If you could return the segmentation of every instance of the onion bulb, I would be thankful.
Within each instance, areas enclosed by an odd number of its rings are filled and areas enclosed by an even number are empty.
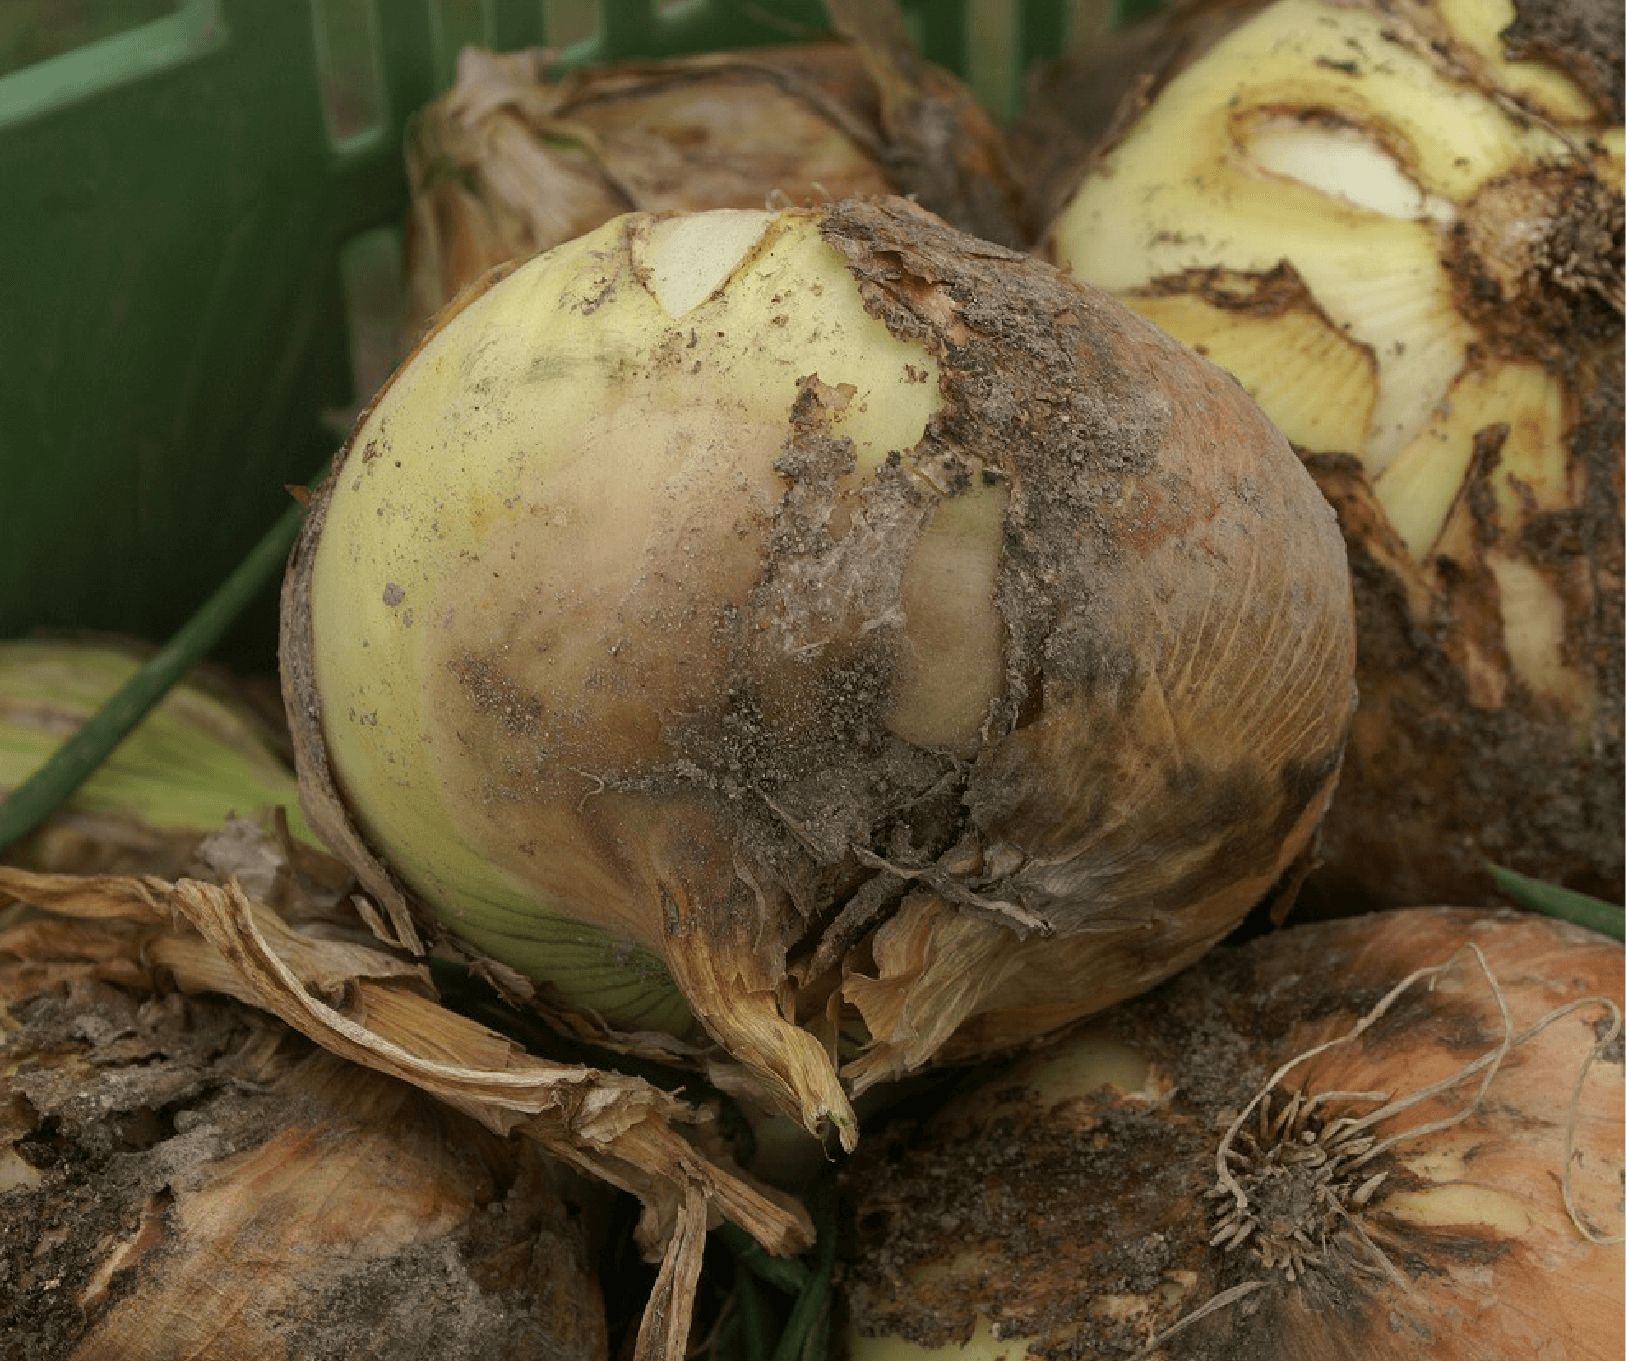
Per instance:
[[[38,937],[19,927],[20,967],[8,967],[11,942],[0,932],[0,1332],[6,1356],[81,1361],[307,1361],[321,1357],[409,1361],[510,1361],[542,1355],[562,1361],[606,1361],[606,1323],[582,1234],[560,1195],[554,1171],[529,1143],[507,1140],[402,1083],[315,1050],[277,1023],[239,1005],[114,988],[86,974],[43,992],[12,985],[31,974]],[[93,958],[107,953],[106,932],[58,921],[56,940],[77,929]]]
[[[1229,10],[1213,5],[1180,6],[1168,21],[1151,98],[1132,102],[1049,231],[1052,256],[1232,371],[1301,452],[1340,516],[1358,588],[1361,698],[1340,795],[1323,835],[1329,882],[1384,903],[1492,900],[1486,861],[1617,900],[1622,880],[1622,117],[1620,24],[1596,5],[1495,0],[1278,0]]]
[[[927,1125],[905,1151],[870,1144],[847,1175],[856,1233],[846,1280],[854,1361],[991,1361],[997,1357],[1138,1358],[1142,1361],[1524,1361],[1543,1356],[1616,1361],[1623,1349],[1621,949],[1607,939],[1546,918],[1460,909],[1407,909],[1297,928],[1212,954],[1156,992],[1104,1014],[1083,1034],[986,1078]]]
[[[998,130],[955,77],[909,53],[894,53],[875,30],[880,13],[853,13],[856,42],[786,46],[576,69],[550,80],[550,53],[538,50],[499,54],[469,47],[460,54],[455,86],[419,113],[409,127],[405,156],[413,197],[406,238],[408,336],[415,339],[434,312],[490,267],[549,249],[629,210],[762,208],[771,196],[792,204],[884,193],[916,194],[923,205],[973,234],[1014,245],[1027,234],[1019,219],[1020,193]]]
[[[285,583],[282,664],[306,810],[406,938],[437,930],[543,986],[538,998],[637,1045],[639,1030],[675,1034],[724,1081],[806,1126],[857,1138],[847,1093],[931,1060],[1023,1040],[1149,986],[1213,944],[1303,851],[1332,791],[1352,704],[1352,610],[1342,546],[1330,511],[1292,452],[1230,379],[1120,306],[1039,261],[961,234],[898,199],[805,210],[626,216],[521,266],[445,315],[363,416],[312,509]]]
[[[3,855],[6,862],[48,872],[146,873],[175,878],[186,869],[201,839],[218,831],[229,817],[260,818],[279,808],[285,811],[291,836],[312,844],[315,839],[298,812],[295,776],[266,725],[235,695],[195,674],[173,688],[52,817]],[[30,776],[139,669],[142,659],[133,648],[105,643],[47,640],[0,642],[0,799]]]

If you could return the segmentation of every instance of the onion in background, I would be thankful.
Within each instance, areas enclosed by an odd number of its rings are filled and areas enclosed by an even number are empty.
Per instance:
[[[1524,1361],[1550,1353],[1576,1361],[1617,1361],[1623,1346],[1621,953],[1617,944],[1552,919],[1459,909],[1411,909],[1297,928],[1213,954],[1154,993],[1107,1013],[1083,1035],[986,1076],[907,1143],[869,1145],[847,1176],[857,1244],[846,1275],[854,1361],[988,1361],[1003,1356],[1202,1361]]]
[[[1341,518],[1356,583],[1362,697],[1338,799],[1322,833],[1323,885],[1336,896],[1377,904],[1493,900],[1486,861],[1618,901],[1622,882],[1622,32],[1612,5],[1558,3],[1277,0],[1269,5],[1188,4],[1121,40],[1072,86],[1086,96],[1099,69],[1130,94],[1049,230],[1053,256],[1233,372],[1298,448]],[[1065,177],[1054,159],[1035,166],[1046,205],[1063,200]],[[1075,102],[1034,113],[1034,136],[1047,136]],[[1099,110],[1077,113],[1099,132]]]
[[[299,814],[293,765],[278,747],[287,737],[268,726],[240,697],[202,671],[175,687],[54,815],[27,838],[4,852],[3,861],[38,871],[90,873],[130,872],[175,877],[186,870],[203,839],[220,831],[231,817],[269,821],[282,809],[290,844],[305,843],[314,856],[315,838]],[[135,646],[68,640],[0,642],[0,800],[33,773],[138,670],[144,660]]]
[[[959,228],[1003,244],[1020,245],[1029,233],[1020,215],[1021,194],[998,129],[955,76],[924,61],[908,41],[892,4],[867,1],[830,6],[851,41],[787,46],[583,68],[549,79],[549,54],[538,49],[505,54],[465,48],[454,88],[416,115],[405,147],[412,198],[406,244],[408,341],[415,340],[436,310],[491,267],[550,249],[626,211],[761,209],[770,202],[805,204],[866,195],[908,194]]]
[[[43,918],[0,932],[0,1334],[7,1357],[66,1361],[316,1361],[518,1361],[544,1354],[555,1361],[606,1361],[606,1326],[581,1227],[561,1198],[557,1170],[528,1142],[503,1138],[405,1084],[316,1050],[280,1023],[235,1003],[157,991],[128,934]]]

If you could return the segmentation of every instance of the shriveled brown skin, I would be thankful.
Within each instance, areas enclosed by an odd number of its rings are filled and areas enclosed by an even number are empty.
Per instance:
[[[1395,535],[1353,450],[1299,451],[1339,516],[1356,585],[1361,699],[1337,796],[1317,841],[1323,865],[1308,879],[1300,903],[1313,916],[1430,902],[1497,903],[1492,864],[1618,902],[1626,890],[1626,747],[1626,663],[1623,558],[1622,227],[1621,195],[1577,159],[1539,165],[1484,188],[1441,241],[1459,311],[1477,327],[1486,353],[1537,362],[1563,382],[1571,506],[1534,515],[1516,531],[1502,526],[1486,481],[1508,432],[1495,424],[1478,431],[1473,466],[1459,499],[1473,522],[1453,543],[1419,562]],[[1046,151],[1031,184],[1039,213],[1054,214],[1092,164],[1119,140],[1171,79],[1269,0],[1196,0],[1177,4],[1121,35],[1099,57],[1087,53],[1048,72],[1016,142]],[[1571,76],[1594,104],[1599,126],[1621,122],[1623,101],[1622,26],[1609,0],[1521,0],[1501,42],[1509,59],[1542,61]],[[1500,591],[1486,559],[1493,548],[1530,564],[1562,603],[1562,662],[1586,678],[1596,710],[1581,715],[1529,690],[1509,659]],[[1315,305],[1286,260],[1270,275],[1204,278],[1200,270],[1153,281],[1148,294],[1193,293],[1222,308],[1264,318]],[[1369,0],[1374,9],[1431,23],[1429,6],[1405,0]],[[1106,80],[1118,92],[1111,117],[1080,110]],[[1531,233],[1529,220],[1546,220],[1545,232]],[[1462,79],[1480,79],[1471,61]]]
[[[1440,907],[1304,926],[1212,954],[1175,980],[1098,1018],[1089,1031],[1147,1062],[1146,1098],[1103,1087],[1083,1096],[1040,1095],[1024,1081],[1049,1050],[1014,1068],[982,1070],[925,1125],[899,1125],[861,1151],[842,1179],[847,1251],[841,1279],[853,1334],[954,1349],[990,1322],[1008,1357],[1181,1361],[1407,1361],[1423,1356],[1525,1361],[1550,1347],[1572,1361],[1613,1361],[1623,1349],[1622,1248],[1588,1242],[1564,1212],[1561,1189],[1568,1095],[1607,1018],[1600,1004],[1566,1016],[1506,1057],[1481,1108],[1452,1131],[1396,1146],[1345,1178],[1343,1213],[1315,1200],[1313,1175],[1275,1182],[1276,1241],[1303,1230],[1320,1258],[1293,1281],[1254,1252],[1271,1228],[1230,1249],[1209,1243],[1226,1201],[1204,1198],[1216,1182],[1216,1151],[1229,1124],[1278,1067],[1316,1044],[1349,1032],[1387,991],[1418,968],[1443,963],[1468,942],[1480,948],[1519,1028],[1583,996],[1622,1001],[1621,952],[1608,940],[1545,918]],[[1469,955],[1460,956],[1441,988],[1415,987],[1354,1042],[1325,1052],[1289,1075],[1281,1092],[1381,1091],[1398,1098],[1447,1076],[1498,1045],[1505,1032],[1495,998]],[[1618,1038],[1600,1050],[1582,1090],[1572,1182],[1577,1208],[1599,1237],[1620,1232],[1622,1047]],[[1403,1199],[1425,1183],[1404,1159],[1430,1147],[1462,1160],[1461,1189],[1492,1191],[1480,1223],[1468,1212],[1425,1224]],[[1379,1123],[1380,1136],[1447,1118],[1473,1097],[1478,1076]],[[1151,1354],[1146,1344],[1217,1296],[1253,1281],[1263,1285],[1172,1334]],[[1375,1110],[1376,1102],[1330,1103],[1327,1119]],[[1389,1175],[1362,1205],[1349,1192],[1379,1171]],[[1522,1213],[1531,1226],[1512,1240],[1503,1230]],[[1385,1269],[1355,1227],[1389,1258]]]
[[[316,1051],[276,1023],[235,1004],[153,993],[111,937],[95,969],[39,986],[44,960],[8,961],[0,944],[0,1188],[0,1333],[8,1361],[279,1361],[521,1361],[605,1361],[607,1331],[581,1236],[533,1149],[511,1144],[402,1084]],[[90,972],[126,977],[127,989],[95,980]]]

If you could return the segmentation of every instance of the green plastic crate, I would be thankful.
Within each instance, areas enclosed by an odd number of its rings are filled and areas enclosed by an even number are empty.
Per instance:
[[[398,335],[401,221],[407,198],[401,145],[406,118],[451,83],[461,47],[552,45],[565,65],[815,38],[828,27],[816,0],[0,0],[0,438],[0,638],[66,629],[169,641],[26,782],[0,802],[0,851],[57,808],[195,661],[210,652],[245,670],[273,667],[277,582],[299,519],[288,489],[315,476],[341,438],[356,405],[386,377]],[[1062,49],[1074,9],[1098,16],[1106,0],[904,0],[904,14],[923,53],[967,78],[995,112],[1009,113],[1028,64]]]
[[[0,409],[0,638],[47,629],[97,629],[162,641],[184,622],[290,502],[284,486],[308,480],[335,446],[351,404],[381,378],[366,326],[388,328],[406,189],[400,151],[404,118],[449,84],[460,46],[564,45],[569,61],[676,53],[808,37],[825,26],[819,0],[199,0],[6,0],[0,10]],[[1013,71],[1062,44],[1069,0],[921,0],[905,10],[927,56],[978,79],[991,103],[1009,107]],[[216,651],[242,667],[272,665],[274,588],[266,587]],[[1000,54],[1009,70],[988,72],[988,52]]]

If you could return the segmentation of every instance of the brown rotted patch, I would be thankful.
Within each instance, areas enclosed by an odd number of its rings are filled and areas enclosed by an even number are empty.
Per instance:
[[[0,973],[0,1147],[28,1171],[28,1180],[0,1193],[0,1353],[9,1361],[56,1361],[81,1356],[307,1359],[390,1357],[400,1361],[511,1361],[544,1354],[561,1361],[603,1361],[604,1331],[580,1233],[550,1185],[515,1147],[416,1092],[323,1054],[272,1019],[227,1001],[139,994],[79,977],[62,988],[19,998]],[[392,1156],[363,1159],[378,1193],[416,1209],[358,1227],[322,1194],[300,1195],[300,1166],[319,1171],[359,1139]]]
[[[845,1253],[841,1274],[852,1332],[937,1346],[964,1343],[980,1320],[1009,1345],[1009,1361],[1143,1360],[1151,1335],[1163,1337],[1155,1355],[1174,1361],[1254,1361],[1272,1357],[1420,1356],[1489,1268],[1544,1249],[1466,1225],[1422,1226],[1384,1204],[1389,1193],[1421,1189],[1425,1183],[1385,1149],[1361,1159],[1362,1130],[1341,1132],[1339,1117],[1374,1110],[1372,1104],[1335,1102],[1299,1117],[1287,1114],[1291,1092],[1368,1087],[1381,1074],[1405,1079],[1412,1059],[1457,1067],[1495,1048],[1505,1032],[1488,989],[1452,996],[1416,984],[1353,1040],[1290,1076],[1271,1101],[1276,1134],[1262,1133],[1254,1111],[1230,1147],[1229,1169],[1246,1189],[1257,1227],[1242,1241],[1215,1241],[1235,1203],[1216,1187],[1216,1151],[1246,1102],[1286,1060],[1354,1029],[1413,967],[1442,964],[1469,938],[1487,950],[1523,1021],[1551,980],[1532,983],[1564,948],[1598,951],[1579,931],[1518,917],[1441,909],[1419,911],[1404,929],[1374,917],[1290,931],[1206,956],[1201,965],[1096,1019],[1090,1029],[1147,1059],[1156,1096],[1126,1097],[1110,1087],[1074,1096],[1046,1096],[989,1064],[861,1148],[841,1179]],[[1511,1116],[1499,1104],[1473,1143],[1505,1158],[1529,1128],[1555,1148],[1550,1111]],[[1401,1113],[1377,1129],[1392,1134],[1418,1118]],[[1300,1155],[1324,1145],[1328,1161]]]
[[[1473,323],[1481,342],[1499,354],[1536,361],[1565,376],[1572,376],[1579,358],[1598,344],[1620,337],[1622,327],[1623,213],[1621,195],[1574,160],[1519,169],[1490,181],[1476,192],[1450,230],[1445,260],[1458,310]]]
[[[1333,326],[1294,266],[1288,260],[1282,260],[1269,270],[1256,272],[1241,271],[1218,266],[1188,268],[1158,277],[1137,292],[1141,295],[1154,297],[1192,295],[1199,297],[1215,308],[1261,318],[1277,317],[1293,310],[1308,310]]]
[[[1613,0],[1515,0],[1515,21],[1500,33],[1505,54],[1512,60],[1542,61],[1563,71],[1583,89],[1601,114],[1617,125],[1626,117],[1626,64],[1622,54],[1626,47],[1619,5]]]
[[[131,1265],[167,1248],[171,1180],[185,1175],[189,1163],[251,1147],[265,1136],[244,1124],[231,1059],[252,1033],[233,1009],[200,1001],[145,1008],[128,992],[81,980],[63,994],[9,1000],[18,1024],[0,1047],[0,1139],[41,1179],[0,1195],[0,1336],[19,1346],[5,1355],[26,1361],[68,1356],[96,1318],[135,1289],[139,1271],[115,1272],[100,1289],[92,1287],[106,1256],[117,1244],[140,1243]]]
[[[980,836],[1006,835],[1028,850],[1042,850],[1050,836],[1089,841],[1091,821],[1124,817],[1112,800],[1134,777],[1125,764],[1138,739],[1130,712],[1159,681],[1136,606],[1143,592],[1180,591],[1209,571],[1221,574],[1223,609],[1245,614],[1245,594],[1223,547],[1247,542],[1254,516],[1274,512],[1316,527],[1306,535],[1341,577],[1343,551],[1334,534],[1297,503],[1298,471],[1290,458],[1271,463],[1268,428],[1230,380],[1176,382],[1191,363],[1190,354],[1107,298],[1006,251],[945,240],[930,221],[885,204],[842,204],[829,213],[822,232],[847,258],[868,306],[895,334],[921,337],[941,356],[943,407],[912,456],[917,463],[946,462],[960,449],[982,451],[1011,485],[996,603],[1006,631],[1004,689],[986,729],[992,740],[973,768],[967,799]],[[1066,929],[1107,902],[1133,913],[1157,901],[1185,904],[1268,865],[1284,836],[1337,771],[1343,714],[1300,751],[1201,755],[1174,765],[1167,795],[1136,808],[1132,823],[1101,837],[1101,861],[1125,838],[1131,864],[1185,863],[1177,883],[1156,875],[1086,906],[1036,897],[1029,905]],[[1088,751],[1041,750],[1051,736],[1029,731],[1043,693],[1045,711],[1078,710],[1077,722],[1102,738]],[[1235,480],[1187,461],[1172,445],[1198,428],[1229,459],[1239,445],[1255,451],[1257,462],[1238,461]],[[1303,283],[1286,268],[1242,286],[1253,307],[1282,308],[1303,304]],[[1085,802],[1059,813],[1050,785],[1024,772],[1083,761],[1100,767],[1093,777],[1066,776],[1069,795]],[[1347,678],[1335,679],[1327,675],[1328,710],[1349,704]],[[1306,608],[1306,629],[1325,629],[1329,615],[1321,601]],[[952,306],[952,325],[943,325],[944,300]]]
[[[1107,1090],[1048,1101],[987,1065],[969,1075],[932,1121],[894,1126],[859,1152],[842,1179],[847,1249],[841,1272],[851,1324],[860,1336],[896,1336],[933,1348],[966,1341],[981,1318],[1010,1343],[1010,1361],[1025,1355],[1051,1361],[1125,1361],[1142,1353],[1148,1334],[1222,1291],[1262,1276],[1257,1261],[1209,1246],[1211,1219],[1204,1196],[1214,1180],[1214,1150],[1243,1095],[1263,1083],[1282,1039],[1310,1019],[1334,1026],[1351,1016],[1352,997],[1336,985],[1337,952],[1290,997],[1259,969],[1257,951],[1211,953],[1201,968],[1105,1015],[1099,1025],[1179,1083],[1169,1101],[1153,1106]],[[1187,1361],[1249,1361],[1278,1354],[1295,1306],[1304,1303],[1352,1328],[1364,1318],[1373,1294],[1363,1275],[1334,1268],[1290,1283],[1270,1273],[1266,1288],[1184,1331],[1164,1354]],[[1161,1288],[1181,1278],[1193,1282],[1179,1303],[1124,1317],[1113,1305],[1122,1295],[1158,1298]]]

